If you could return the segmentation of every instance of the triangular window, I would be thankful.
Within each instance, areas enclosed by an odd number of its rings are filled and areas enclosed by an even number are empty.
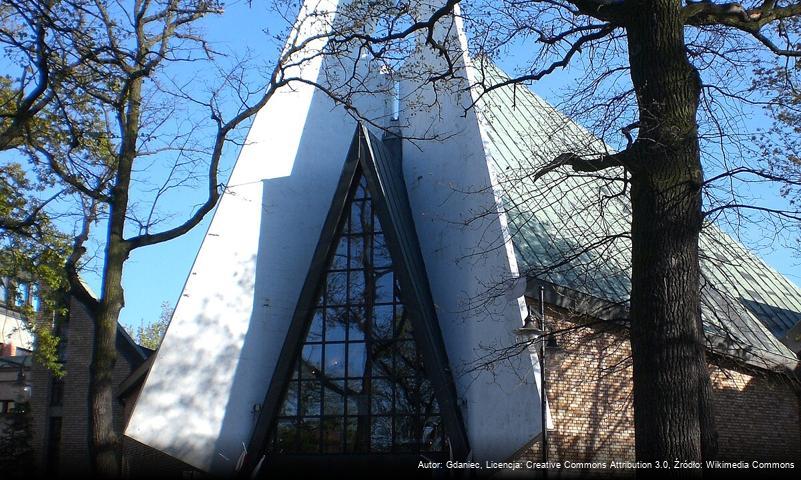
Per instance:
[[[441,452],[445,451],[444,428],[433,388],[412,334],[411,320],[404,305],[382,229],[374,210],[364,176],[357,170],[325,269],[320,276],[319,294],[307,321],[306,331],[273,427],[267,449],[274,454],[346,453],[404,453]]]

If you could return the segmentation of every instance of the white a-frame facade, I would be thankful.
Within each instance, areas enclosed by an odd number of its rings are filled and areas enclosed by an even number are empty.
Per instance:
[[[193,266],[160,349],[142,389],[125,434],[200,469],[221,474],[233,473],[245,444],[256,457],[274,454],[276,422],[305,422],[298,403],[292,413],[279,416],[294,374],[298,390],[303,388],[303,374],[292,361],[309,342],[313,305],[321,277],[313,272],[335,252],[325,243],[337,236],[325,230],[341,204],[347,169],[367,161],[353,145],[374,145],[369,161],[389,162],[390,167],[364,170],[369,191],[387,205],[401,197],[407,206],[378,214],[384,230],[396,231],[392,264],[401,264],[401,301],[412,314],[413,336],[428,371],[437,369],[433,384],[442,419],[442,450],[459,459],[506,460],[541,431],[537,359],[526,351],[495,366],[480,365],[488,349],[507,347],[519,342],[514,333],[527,314],[523,299],[503,295],[487,296],[487,287],[518,276],[517,262],[510,243],[497,240],[508,238],[507,223],[499,200],[481,112],[471,107],[476,101],[465,36],[458,17],[445,18],[437,32],[450,51],[458,74],[436,92],[423,81],[401,81],[398,125],[401,145],[388,156],[374,153],[394,150],[375,145],[392,117],[393,85],[360,57],[330,59],[315,54],[325,40],[309,42],[297,55],[304,59],[287,74],[328,86],[331,67],[360,70],[369,87],[353,101],[360,114],[371,121],[363,127],[323,92],[301,81],[280,90],[256,117]],[[288,46],[325,33],[336,20],[336,0],[306,1]],[[398,402],[393,400],[392,410],[369,423],[371,429],[390,424],[389,455],[399,443]],[[437,70],[442,59],[422,45],[407,63],[426,79],[425,69]],[[331,358],[319,353],[320,369],[309,368],[310,381],[320,381]],[[327,412],[324,404],[308,415],[325,425]],[[350,392],[349,373],[342,379],[324,379]],[[421,7],[421,16],[445,2],[436,1]],[[348,406],[343,414],[342,438],[347,439]],[[343,352],[357,351],[350,340],[342,340]],[[436,430],[421,424],[418,439]],[[369,438],[363,454],[373,451]],[[399,217],[389,211],[406,211]]]

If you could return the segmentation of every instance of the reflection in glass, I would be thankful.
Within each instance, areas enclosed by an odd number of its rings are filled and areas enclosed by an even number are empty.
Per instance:
[[[323,420],[323,451],[326,452],[336,453],[344,451],[344,432],[343,423],[344,419],[341,417],[328,417]]]
[[[349,284],[348,299],[350,304],[355,305],[363,305],[369,303],[369,297],[366,293],[370,290],[367,290],[368,285],[365,278],[368,270],[356,270],[350,272],[349,279]]]
[[[373,266],[376,268],[381,268],[390,267],[392,262],[383,234],[378,234],[374,236]]]
[[[371,450],[377,452],[386,452],[391,450],[392,442],[392,424],[391,417],[375,417],[373,420],[373,428],[371,434]]]
[[[393,274],[391,270],[384,270],[375,272],[375,304],[388,303],[392,303],[394,296],[394,287]]]
[[[307,341],[322,341],[323,335],[323,325],[324,321],[323,316],[323,309],[315,309],[313,315],[312,320],[307,337]]]
[[[299,440],[298,451],[305,453],[315,453],[320,451],[320,420],[317,418],[301,418],[298,434]]]
[[[342,416],[345,412],[344,381],[332,381],[325,383],[324,388],[325,395],[324,402],[324,414]]]
[[[392,305],[388,305],[384,306],[376,306],[373,310],[373,319],[374,323],[372,332],[373,338],[381,340],[391,339],[393,334],[394,309]]]
[[[332,343],[326,345],[325,360],[325,368],[324,373],[325,377],[332,379],[335,378],[345,378],[345,364],[346,360],[344,343]]]
[[[348,378],[359,378],[364,376],[367,356],[366,348],[364,343],[351,343],[348,347]]]
[[[347,383],[348,386],[346,406],[348,415],[354,416],[352,415],[360,416],[369,414],[369,397],[368,390],[361,380],[349,380]]]
[[[332,270],[345,270],[348,266],[348,237],[344,236],[337,241],[337,246],[332,260],[331,267]]]
[[[304,417],[320,415],[321,399],[319,382],[314,381],[301,381],[299,398],[300,404],[300,414]]]
[[[349,236],[350,251],[349,252],[349,260],[348,264],[350,268],[363,268],[366,262],[368,264],[369,257],[365,258],[364,237],[361,235]]]
[[[359,189],[354,189],[347,214],[343,218],[326,271],[317,308],[311,310],[306,336],[273,427],[270,447],[272,452],[285,454],[300,453],[444,452],[444,434],[434,392],[413,339],[411,321],[399,297],[399,291],[386,241],[374,212],[372,201],[360,175]]]
[[[302,352],[302,363],[300,371],[302,378],[316,378],[317,374],[322,370],[322,345],[310,344],[312,345],[304,345]]]
[[[326,289],[326,305],[343,305],[347,304],[347,284],[348,274],[345,272],[329,272],[327,276]]]
[[[347,307],[342,307],[330,308],[326,309],[326,316],[325,320],[326,328],[325,336],[326,342],[334,342],[345,341],[346,337],[347,319]],[[307,342],[312,340],[307,338]]]
[[[295,382],[291,382],[288,388],[286,395],[286,399],[283,404],[280,411],[280,416],[291,417],[297,415],[298,395],[298,384]]]
[[[348,325],[348,339],[351,341],[364,341],[368,327],[367,323],[368,323],[365,312],[365,308],[361,307],[351,307],[349,312]]]
[[[395,417],[395,442],[396,450],[404,452],[412,452],[416,450],[419,443],[418,434],[422,433],[419,425],[419,421],[414,417],[408,416]]]

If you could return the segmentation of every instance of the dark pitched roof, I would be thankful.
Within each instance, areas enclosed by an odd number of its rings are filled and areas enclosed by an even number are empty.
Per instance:
[[[587,154],[610,150],[604,143],[548,104],[526,87],[511,85],[485,93],[477,107],[485,120],[489,152],[502,187],[504,204],[521,273],[549,284],[613,304],[626,307],[630,289],[630,241],[628,237],[630,206],[618,183],[597,175],[571,174],[561,171],[547,174],[534,183],[530,174],[566,150]],[[702,312],[707,337],[713,349],[764,366],[795,365],[796,355],[780,341],[801,319],[801,290],[712,223],[707,223],[701,236]],[[508,78],[500,69],[488,63],[477,62],[487,86],[496,84]]]

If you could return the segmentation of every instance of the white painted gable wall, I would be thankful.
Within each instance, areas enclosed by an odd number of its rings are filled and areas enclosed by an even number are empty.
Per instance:
[[[221,473],[230,472],[250,436],[255,420],[254,406],[263,402],[291,318],[339,178],[356,122],[313,86],[297,82],[279,91],[257,115],[193,266],[156,359],[140,395],[125,434],[138,441],[165,452],[199,469]],[[312,22],[299,21],[300,28],[295,31],[301,39],[325,32],[338,1],[323,0],[306,4],[307,11],[328,13]],[[318,55],[287,74],[322,82],[323,72],[327,67]],[[384,116],[388,103],[384,98],[364,97],[358,108],[367,115]],[[321,42],[311,42],[300,57],[321,49]]]
[[[513,331],[521,326],[527,312],[522,298],[510,300],[503,295],[486,296],[488,288],[518,276],[517,262],[510,241],[499,241],[509,238],[505,214],[500,210],[491,158],[491,146],[484,132],[480,109],[469,108],[478,96],[469,86],[475,83],[467,54],[467,44],[457,5],[457,14],[452,25],[444,23],[435,38],[443,39],[458,70],[453,80],[439,83],[436,91],[423,81],[430,76],[417,71],[427,65],[433,73],[445,71],[445,61],[428,47],[419,48],[408,64],[415,72],[408,72],[400,88],[400,124],[406,137],[431,139],[404,143],[403,154],[404,175],[441,328],[455,378],[473,454],[476,459],[505,460],[540,432],[539,368],[536,355],[521,355],[486,370],[474,371],[479,359],[492,351],[500,351],[519,342]],[[441,0],[424,0],[420,10],[422,19],[445,3]]]
[[[355,121],[311,85],[298,83],[277,93],[256,117],[189,276],[157,358],[144,385],[125,434],[198,468],[223,474],[231,471],[255,424],[254,406],[262,402],[275,366],[355,128]],[[502,212],[464,226],[457,223],[489,208],[497,212],[497,200],[492,190],[479,194],[457,194],[456,189],[482,189],[493,184],[487,144],[477,112],[464,110],[474,99],[464,78],[451,83],[457,90],[441,92],[434,109],[421,107],[432,95],[430,88],[412,80],[401,83],[401,124],[406,136],[429,137],[449,136],[448,141],[403,142],[405,178],[438,314],[475,458],[504,460],[540,431],[535,356],[517,358],[514,367],[476,374],[465,373],[487,345],[502,348],[516,342],[512,330],[520,326],[526,310],[521,300],[497,298],[476,310],[464,311],[470,300],[478,298],[489,284],[518,275],[515,257],[509,248],[486,252],[481,249],[507,234]],[[360,99],[359,111],[382,122],[390,103],[381,95]],[[466,40],[459,20],[449,42],[460,62],[466,61]],[[314,57],[296,74],[313,81],[322,81],[322,57]],[[327,22],[300,22],[296,32],[301,39],[325,31]],[[338,0],[307,1],[305,11],[334,12]],[[437,58],[421,49],[409,65],[438,62]],[[322,47],[312,42],[306,52]]]

